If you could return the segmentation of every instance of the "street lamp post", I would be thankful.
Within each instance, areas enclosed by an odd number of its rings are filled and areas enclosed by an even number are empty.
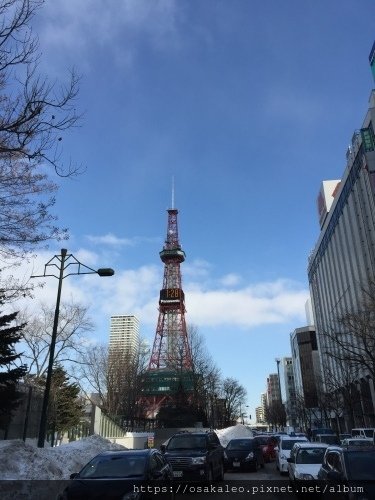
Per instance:
[[[242,424],[245,424],[245,422],[243,418],[242,420]],[[249,408],[249,405],[246,405],[245,408]],[[246,413],[246,411],[245,409],[244,415],[248,415]]]
[[[38,447],[43,448],[45,439],[47,424],[47,415],[53,368],[55,347],[57,335],[62,284],[64,278],[71,275],[92,274],[97,274],[100,276],[113,276],[115,270],[108,268],[103,268],[96,270],[89,267],[81,263],[71,254],[67,254],[67,249],[61,249],[61,255],[56,255],[49,261],[45,265],[44,274],[31,276],[32,278],[45,277],[54,277],[58,279],[58,287],[53,327],[51,338],[48,367],[47,369],[46,382],[43,399],[38,438]],[[48,274],[47,268],[55,268],[59,271],[58,275],[54,274]],[[63,275],[66,270],[70,271]]]
[[[279,400],[281,407],[283,406],[282,401],[281,383],[280,376],[280,370],[279,366],[281,361],[280,358],[275,358],[275,360],[277,364],[277,370],[278,380],[279,396]]]

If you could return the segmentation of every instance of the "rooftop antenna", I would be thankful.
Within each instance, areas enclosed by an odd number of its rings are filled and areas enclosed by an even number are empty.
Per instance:
[[[175,196],[174,189],[174,176],[172,176],[172,204],[171,208],[174,209],[174,194]]]

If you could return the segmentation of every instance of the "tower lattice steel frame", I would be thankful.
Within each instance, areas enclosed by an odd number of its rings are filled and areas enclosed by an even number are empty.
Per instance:
[[[160,253],[160,257],[164,265],[163,287],[160,291],[159,306],[159,315],[154,342],[148,369],[153,370],[165,369],[178,370],[192,370],[192,360],[185,319],[185,307],[184,294],[182,287],[180,265],[185,259],[185,254],[180,245],[178,232],[177,209],[171,207],[168,211],[168,218],[167,237],[163,249]]]

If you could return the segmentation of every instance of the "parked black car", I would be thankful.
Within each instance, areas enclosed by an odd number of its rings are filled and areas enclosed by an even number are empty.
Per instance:
[[[342,498],[346,498],[375,499],[375,446],[363,447],[350,447],[329,446],[326,451],[323,462],[318,474],[318,479],[322,481],[326,481],[343,485],[350,488],[350,496],[345,497],[344,492]]]
[[[186,432],[184,433],[178,433],[171,437],[166,445],[161,445],[161,450],[173,469],[173,475],[176,480],[183,481],[206,481],[223,480],[224,474],[224,450],[215,432]]]
[[[259,465],[264,464],[261,447],[259,441],[255,438],[238,438],[230,440],[224,451],[224,466],[225,470],[233,469],[234,470],[247,470],[256,471]]]
[[[81,471],[70,476],[72,480],[58,500],[77,500],[104,499],[109,500],[140,499],[153,498],[147,487],[153,486],[157,488],[159,498],[171,500],[174,498],[172,468],[161,453],[155,449],[146,449],[142,450],[125,450],[104,452],[94,457]]]

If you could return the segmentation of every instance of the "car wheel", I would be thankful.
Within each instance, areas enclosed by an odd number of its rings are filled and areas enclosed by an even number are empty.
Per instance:
[[[213,482],[214,478],[212,468],[210,465],[208,472],[208,482],[211,483]]]

